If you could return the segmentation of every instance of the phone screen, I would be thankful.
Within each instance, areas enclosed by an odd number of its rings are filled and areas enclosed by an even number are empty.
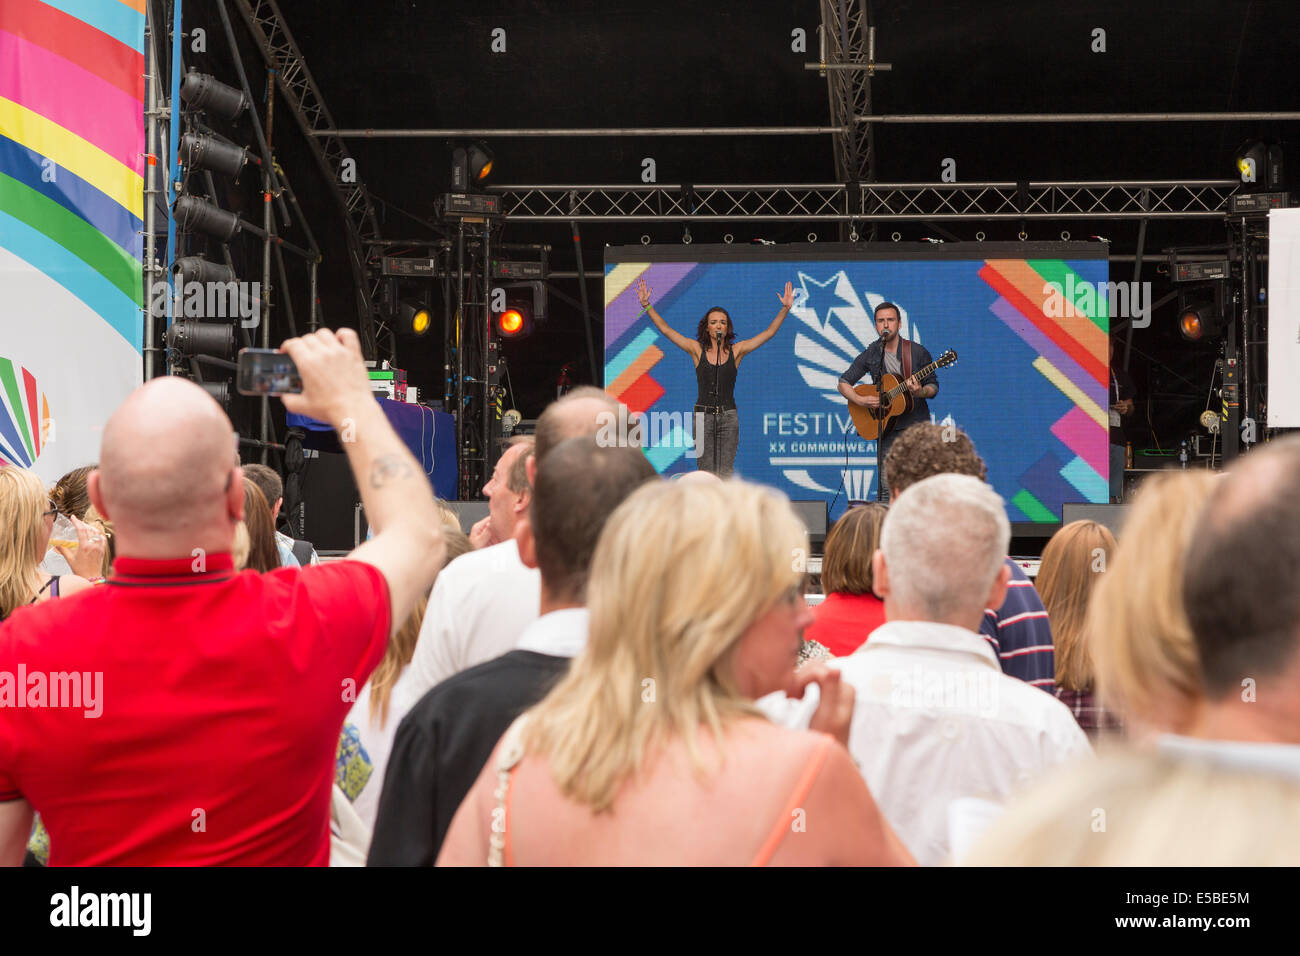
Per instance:
[[[247,395],[273,395],[302,393],[302,381],[295,364],[288,355],[274,350],[254,349],[242,349],[238,357],[237,385],[239,393]]]

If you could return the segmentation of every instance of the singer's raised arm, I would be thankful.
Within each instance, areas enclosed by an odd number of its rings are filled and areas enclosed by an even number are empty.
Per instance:
[[[651,304],[651,291],[643,278],[638,280],[636,292],[639,301],[659,331],[675,345],[687,352],[698,363],[703,351],[699,343],[683,335],[670,327],[654,308]]]
[[[737,366],[745,355],[761,346],[775,336],[789,312],[794,300],[794,293],[792,283],[787,282],[783,293],[777,293],[782,307],[774,319],[764,331],[755,336],[735,343],[734,350]]]

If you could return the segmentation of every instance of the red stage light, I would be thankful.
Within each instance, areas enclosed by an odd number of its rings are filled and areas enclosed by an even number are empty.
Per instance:
[[[514,335],[518,333],[523,329],[524,323],[523,315],[519,311],[514,309],[510,309],[502,313],[499,320],[499,325],[501,332],[505,335]]]

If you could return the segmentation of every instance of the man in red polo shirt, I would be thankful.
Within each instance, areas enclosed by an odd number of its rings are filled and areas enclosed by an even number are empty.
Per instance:
[[[115,526],[119,554],[109,583],[77,595],[19,609],[0,629],[0,864],[20,863],[35,809],[49,830],[51,865],[146,864],[327,865],[330,804],[337,736],[357,691],[382,657],[391,633],[430,588],[444,550],[431,486],[374,401],[355,332],[319,332],[284,343],[302,375],[304,392],[283,398],[288,409],[326,421],[339,430],[375,535],[347,560],[311,568],[236,573],[230,555],[245,496],[230,421],[203,389],[179,378],[156,379],[131,394],[104,427],[99,467],[87,482],[91,501]]]

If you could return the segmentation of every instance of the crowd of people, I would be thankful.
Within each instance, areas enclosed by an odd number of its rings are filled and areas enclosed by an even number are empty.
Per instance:
[[[1065,524],[1047,545],[1035,583],[1011,558],[1007,514],[969,437],[953,427],[917,423],[898,436],[883,466],[892,501],[850,509],[828,532],[821,571],[822,603],[807,606],[807,531],[778,492],[704,471],[664,481],[633,442],[601,440],[620,405],[598,388],[573,389],[505,448],[485,489],[490,513],[466,534],[375,404],[355,334],[322,331],[284,343],[304,382],[285,407],[339,427],[374,536],[344,558],[322,561],[310,545],[275,530],[284,490],[274,469],[239,463],[230,420],[201,388],[175,377],[147,382],[110,417],[97,464],[67,475],[50,490],[29,470],[0,467],[0,864],[99,865],[1052,865],[1295,864],[1300,844],[1300,439],[1276,439],[1224,473],[1162,473],[1142,485],[1117,538],[1093,521]],[[77,540],[54,538],[54,524],[66,516]]]

